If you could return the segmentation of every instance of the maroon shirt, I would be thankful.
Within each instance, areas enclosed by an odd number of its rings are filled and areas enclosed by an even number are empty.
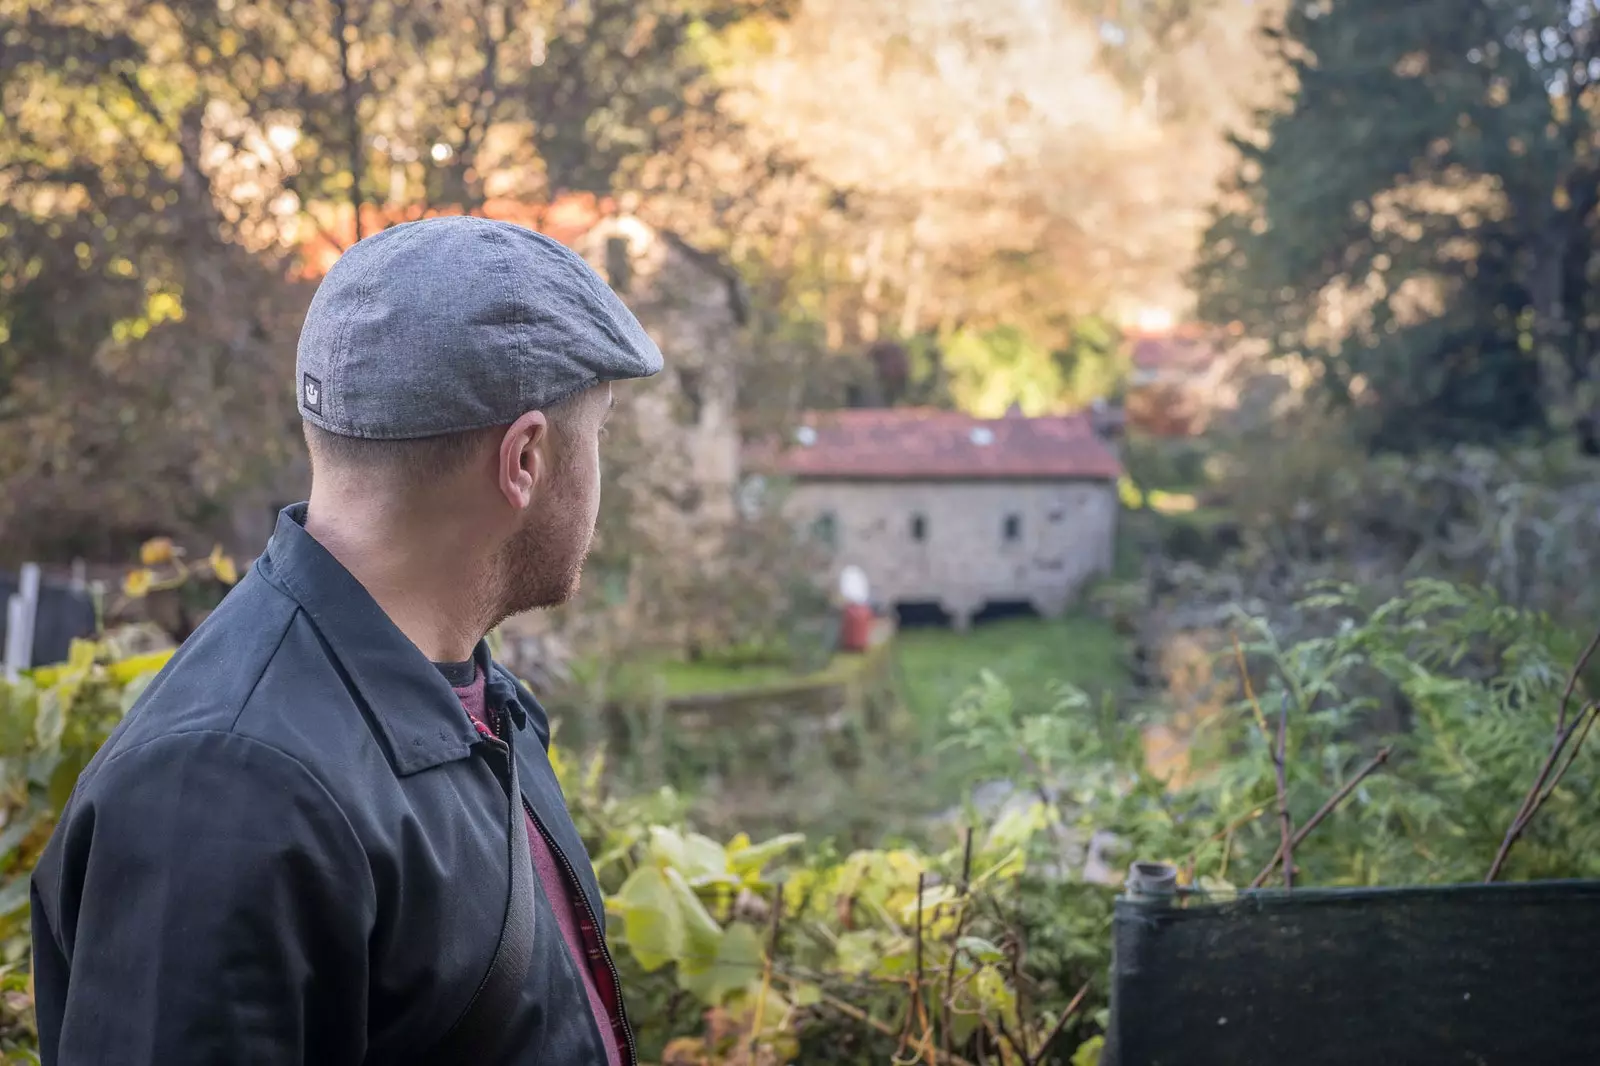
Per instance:
[[[621,1066],[623,1041],[619,991],[604,957],[599,931],[589,919],[586,909],[578,903],[581,887],[572,884],[547,840],[530,815],[527,819],[527,830],[534,868],[554,911],[559,928],[575,967],[582,977],[592,1012],[605,1045],[608,1066]],[[479,732],[485,736],[495,736],[485,714],[485,680],[482,672],[477,672],[471,685],[454,689]]]

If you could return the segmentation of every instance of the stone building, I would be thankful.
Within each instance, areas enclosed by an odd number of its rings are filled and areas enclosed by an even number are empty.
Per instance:
[[[1119,504],[1115,484],[1121,465],[1084,415],[1030,418],[1015,413],[991,421],[946,411],[900,408],[844,410],[807,415],[787,446],[767,465],[791,482],[786,507],[832,550],[837,566],[857,565],[867,573],[875,601],[892,606],[937,604],[962,628],[985,606],[1027,604],[1046,617],[1062,614],[1090,578],[1111,569]]]

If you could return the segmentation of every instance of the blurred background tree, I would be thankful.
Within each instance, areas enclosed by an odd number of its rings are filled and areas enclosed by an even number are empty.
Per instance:
[[[1512,434],[1574,429],[1588,453],[1600,451],[1595,354],[1600,311],[1594,300],[1596,208],[1600,187],[1595,135],[1600,38],[1593,5],[1547,0],[1516,4],[1427,0],[1398,7],[1362,0],[1296,5],[1274,42],[1296,85],[1291,105],[1264,115],[1220,204],[1197,281],[1203,313],[1217,321],[1236,322],[1279,354],[1304,354],[1315,360],[1326,396],[1353,409],[1362,438],[1377,446],[1407,449],[1448,441],[1492,442]]]

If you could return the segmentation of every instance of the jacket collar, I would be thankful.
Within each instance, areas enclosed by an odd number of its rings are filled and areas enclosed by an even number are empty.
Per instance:
[[[403,633],[397,628],[357,579],[305,530],[306,504],[285,507],[256,569],[264,579],[294,599],[308,615],[352,689],[382,733],[398,774],[407,775],[466,757],[480,738],[443,675]],[[513,683],[493,666],[486,641],[480,641],[473,655],[486,679],[488,705],[506,708],[519,731],[526,725],[526,714]]]

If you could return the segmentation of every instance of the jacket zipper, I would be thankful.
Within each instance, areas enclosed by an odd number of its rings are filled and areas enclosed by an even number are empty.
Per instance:
[[[527,799],[524,795],[521,800],[527,816],[544,839],[549,850],[562,864],[570,888],[578,897],[599,940],[602,957],[610,972],[616,1007],[622,1028],[627,1056],[625,1066],[636,1066],[638,1061],[635,1040],[621,992],[621,977],[609,950],[601,925],[575,870],[570,861],[536,815]]]

